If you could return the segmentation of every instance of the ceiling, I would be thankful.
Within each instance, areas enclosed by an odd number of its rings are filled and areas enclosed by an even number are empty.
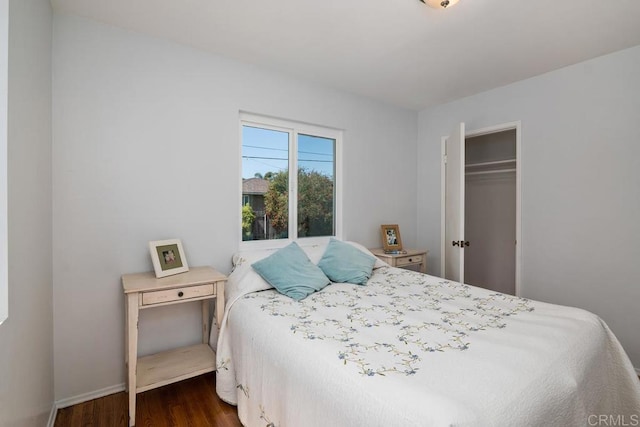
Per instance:
[[[445,10],[431,9],[418,0],[267,0],[50,0],[56,12],[74,14],[135,31],[170,40],[317,83],[411,109],[418,110],[488,90],[598,56],[640,44],[640,0],[462,0],[455,6]]]

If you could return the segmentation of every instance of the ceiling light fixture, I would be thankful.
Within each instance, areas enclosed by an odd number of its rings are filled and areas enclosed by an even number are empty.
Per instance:
[[[457,0],[420,0],[420,1],[429,6],[438,9],[445,9],[454,5],[459,1]]]

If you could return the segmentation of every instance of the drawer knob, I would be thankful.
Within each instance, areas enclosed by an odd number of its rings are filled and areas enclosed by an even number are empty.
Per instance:
[[[178,297],[183,297],[184,294],[181,290],[178,294]]]
[[[409,258],[409,262],[413,262],[412,258]]]

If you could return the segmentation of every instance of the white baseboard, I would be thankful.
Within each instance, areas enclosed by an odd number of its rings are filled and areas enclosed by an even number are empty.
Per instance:
[[[47,427],[54,427],[57,414],[58,408],[55,402],[52,405],[52,406],[49,418],[47,423]]]
[[[86,393],[72,397],[64,399],[59,400],[55,402],[57,409],[61,409],[91,400],[103,397],[112,394],[120,392],[125,390],[125,383],[115,385],[111,386],[98,390]]]

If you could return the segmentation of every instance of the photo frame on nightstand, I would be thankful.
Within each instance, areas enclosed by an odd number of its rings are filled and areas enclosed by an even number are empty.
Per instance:
[[[167,240],[153,241],[149,242],[149,248],[155,272],[156,278],[160,278],[189,271],[182,243],[179,239],[171,239]]]
[[[402,251],[402,243],[398,224],[386,224],[381,226],[381,234],[384,252]]]

